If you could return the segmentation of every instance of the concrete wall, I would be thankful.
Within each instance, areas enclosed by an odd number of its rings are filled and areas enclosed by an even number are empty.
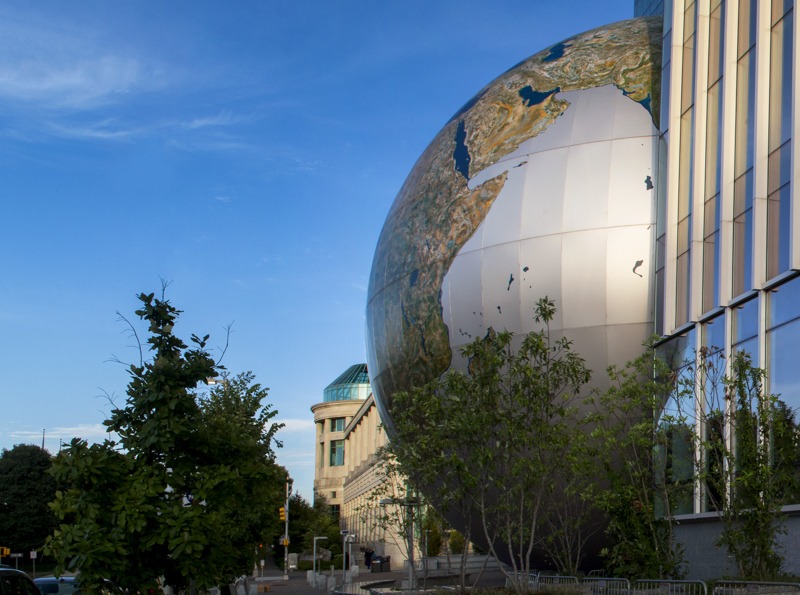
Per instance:
[[[734,577],[736,573],[736,565],[724,546],[717,547],[715,544],[721,532],[721,526],[715,514],[708,513],[680,519],[675,528],[676,537],[684,546],[687,563],[687,578],[695,580],[711,580],[726,576]],[[778,543],[784,557],[783,571],[787,574],[800,575],[800,515],[795,511],[790,511],[785,527],[786,533],[778,536]]]

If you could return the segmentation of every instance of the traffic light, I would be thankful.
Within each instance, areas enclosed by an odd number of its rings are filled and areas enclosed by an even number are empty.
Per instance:
[[[0,556],[10,556],[11,553],[10,548],[6,547],[0,547]]]
[[[282,521],[286,520],[286,512],[284,507],[280,507],[279,510],[279,517]]]

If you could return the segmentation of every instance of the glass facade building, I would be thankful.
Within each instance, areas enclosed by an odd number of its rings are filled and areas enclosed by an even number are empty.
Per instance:
[[[662,15],[664,11],[664,0],[634,0],[634,13],[636,17],[645,16],[653,16]]]
[[[746,352],[754,365],[766,370],[764,392],[778,397],[795,416],[800,407],[800,368],[793,359],[800,348],[800,202],[793,179],[800,165],[792,140],[797,121],[799,49],[795,39],[798,17],[791,0],[635,0],[636,16],[663,13],[662,109],[660,122],[659,201],[657,231],[656,332],[663,338],[658,351],[678,375],[691,374],[699,388],[686,420],[701,437],[731,429],[711,427],[711,402],[726,404],[707,380],[697,374],[699,356],[718,358],[727,374],[736,353]],[[681,432],[673,424],[663,448],[672,467],[658,470],[676,482],[689,475],[686,468],[703,460],[682,442]],[[688,482],[674,512],[698,516],[715,507],[707,488]],[[660,419],[674,419],[675,402],[668,402]]]

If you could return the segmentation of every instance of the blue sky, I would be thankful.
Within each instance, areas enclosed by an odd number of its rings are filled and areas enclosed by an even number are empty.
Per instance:
[[[0,449],[27,442],[41,443],[43,428],[50,451],[73,436],[102,441],[102,423],[110,409],[106,395],[125,402],[126,367],[108,360],[138,361],[118,312],[133,320],[137,293],[159,291],[161,278],[171,282],[166,295],[184,313],[175,332],[182,337],[210,333],[212,352],[224,344],[226,326],[233,323],[230,346],[223,362],[231,372],[253,370],[286,425],[278,461],[288,467],[301,494],[312,498],[314,435],[310,406],[321,400],[323,388],[351,364],[364,361],[366,287],[375,245],[387,211],[414,162],[447,119],[488,82],[524,58],[575,33],[632,16],[632,0],[543,2],[270,0],[244,2],[27,2],[7,0],[0,4],[0,187],[4,216],[0,245]]]

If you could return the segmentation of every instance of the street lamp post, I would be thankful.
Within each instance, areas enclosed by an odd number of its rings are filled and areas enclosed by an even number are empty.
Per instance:
[[[424,562],[424,581],[423,588],[427,587],[427,581],[429,558],[429,550],[428,546],[430,529],[425,529],[425,539]]]
[[[326,536],[314,536],[313,541],[313,565],[312,565],[315,584],[316,585],[317,551],[317,541],[322,540],[326,540],[329,538]]]
[[[347,536],[348,550],[348,554],[347,558],[348,564],[348,573],[352,567],[352,545],[355,541],[357,537],[355,533],[354,533]]]
[[[346,581],[346,546],[347,538],[349,531],[345,529],[340,532],[342,536],[342,555],[343,559],[342,566],[342,583],[344,584]]]
[[[451,566],[449,546],[450,535],[451,533],[449,529],[443,531],[446,558],[447,564],[447,568],[448,574],[451,574]]]

